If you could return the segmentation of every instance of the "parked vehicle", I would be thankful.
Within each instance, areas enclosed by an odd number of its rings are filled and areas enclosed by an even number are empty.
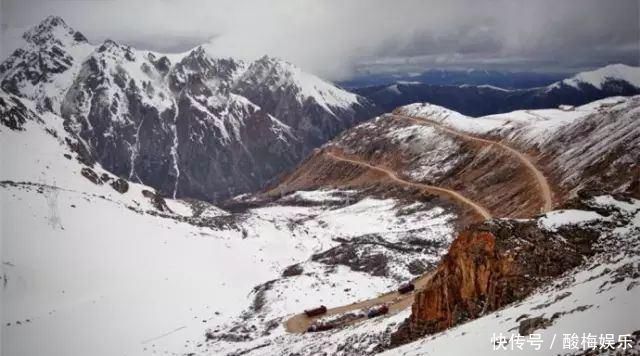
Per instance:
[[[316,308],[305,310],[304,311],[307,317],[312,317],[316,316],[321,315],[327,312],[327,308],[323,305],[320,306]]]
[[[412,283],[408,283],[401,285],[398,289],[398,293],[403,294],[405,294],[415,290],[415,285]]]
[[[387,305],[383,304],[383,305],[369,309],[367,313],[367,318],[373,318],[382,315],[386,314],[390,311]]]
[[[333,324],[327,323],[325,324],[312,324],[307,330],[307,332],[319,332],[329,330],[334,328],[336,326]]]

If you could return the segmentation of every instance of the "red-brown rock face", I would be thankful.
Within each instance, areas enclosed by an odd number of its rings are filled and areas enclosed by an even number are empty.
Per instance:
[[[449,252],[443,259],[432,278],[423,289],[417,291],[410,318],[392,338],[392,344],[400,344],[424,335],[437,332],[497,309],[503,306],[522,299],[547,280],[579,264],[582,260],[582,254],[590,252],[588,246],[592,238],[588,231],[577,230],[572,232],[575,237],[570,242],[556,238],[539,229],[534,221],[523,222],[517,221],[496,221],[473,227],[461,233],[451,246]]]
[[[450,252],[444,259],[428,287],[417,294],[412,309],[411,321],[416,323],[427,321],[436,329],[443,329],[454,324],[459,317],[467,314],[476,315],[481,312],[484,307],[482,301],[488,296],[490,289],[495,289],[495,277],[509,270],[509,259],[501,259],[496,256],[495,249],[495,237],[489,232],[482,232],[476,233],[464,232],[455,241],[451,247]]]

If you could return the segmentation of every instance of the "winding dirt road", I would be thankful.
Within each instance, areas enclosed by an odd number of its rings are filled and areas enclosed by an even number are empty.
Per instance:
[[[307,317],[304,313],[298,314],[288,319],[285,323],[285,328],[288,332],[295,333],[304,333],[315,322],[319,319],[367,309],[382,304],[386,304],[389,309],[387,316],[395,314],[411,306],[413,302],[415,291],[409,293],[403,294],[394,291],[386,293],[375,298],[357,302],[347,305],[328,309],[326,313],[315,317]],[[432,277],[435,271],[419,276],[414,282],[415,288],[417,290],[425,286]],[[344,326],[368,319],[363,316],[340,325]]]
[[[318,319],[357,311],[378,305],[385,304],[389,307],[389,315],[399,312],[412,305],[414,296],[414,291],[403,295],[396,291],[386,293],[378,297],[334,308],[328,309],[326,313],[317,317],[307,317],[304,313],[298,314],[292,317],[285,322],[285,327],[288,332],[297,333],[303,333]],[[385,174],[395,182],[401,185],[415,187],[423,191],[442,196],[448,199],[454,200],[468,206],[472,209],[484,220],[492,218],[487,209],[467,198],[455,191],[435,186],[408,181],[399,177],[392,171],[383,167],[375,166],[363,161],[344,157],[331,152],[323,152],[328,156],[334,160],[362,166],[368,169],[380,172]],[[422,288],[430,279],[433,272],[417,277],[414,283],[416,290]],[[366,319],[366,317],[360,317],[342,325],[351,324]]]
[[[538,168],[534,165],[529,157],[522,153],[501,142],[489,140],[458,131],[442,124],[428,119],[397,114],[391,114],[394,116],[409,120],[419,124],[426,124],[437,128],[451,135],[456,136],[465,140],[479,142],[484,144],[497,146],[508,152],[522,163],[536,180],[543,203],[541,207],[541,212],[547,212],[553,209],[553,198],[551,188],[546,178]]]
[[[389,308],[389,316],[412,306],[415,291],[405,294],[400,294],[396,290],[374,298],[330,309],[324,314],[316,317],[308,317],[303,313],[295,315],[284,322],[287,332],[296,333],[304,333],[316,320],[352,312],[357,312],[377,305],[386,304]],[[416,123],[430,125],[447,133],[466,140],[478,142],[488,145],[495,145],[508,152],[523,164],[536,180],[543,203],[540,212],[546,212],[551,210],[553,206],[552,190],[546,178],[526,155],[502,143],[470,135],[456,130],[431,120],[398,114],[393,114],[393,116],[409,120]],[[363,161],[344,157],[331,152],[325,152],[325,154],[335,160],[362,166],[385,174],[394,181],[399,184],[418,188],[424,191],[454,200],[470,207],[483,219],[490,219],[491,215],[485,208],[455,191],[435,186],[412,182],[400,178],[392,171],[383,167],[375,166]],[[435,272],[433,271],[417,278],[414,282],[415,290],[423,288],[429,281]],[[366,319],[366,317],[359,317],[341,325],[352,324]]]
[[[398,184],[408,186],[415,187],[433,194],[449,197],[448,198],[459,202],[470,207],[484,220],[489,219],[492,217],[488,210],[457,192],[452,190],[430,185],[408,181],[398,177],[393,171],[382,167],[372,165],[363,161],[339,156],[332,152],[326,152],[326,154],[334,160],[346,162],[357,165],[363,166],[371,170],[381,172],[385,174]]]

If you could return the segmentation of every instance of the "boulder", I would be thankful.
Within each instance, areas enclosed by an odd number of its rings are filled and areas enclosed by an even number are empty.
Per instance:
[[[126,193],[129,189],[129,185],[127,181],[121,178],[119,178],[115,180],[110,184],[113,189],[122,194]]]
[[[104,183],[102,181],[100,178],[91,168],[85,167],[81,169],[81,174],[86,178],[92,182],[92,183],[100,185]]]

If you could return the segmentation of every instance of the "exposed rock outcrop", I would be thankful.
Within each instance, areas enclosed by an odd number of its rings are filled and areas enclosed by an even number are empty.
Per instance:
[[[23,127],[27,120],[36,118],[37,116],[22,103],[19,99],[0,90],[0,124],[3,125],[12,130],[23,130]]]
[[[475,318],[511,303],[521,300],[544,283],[579,265],[583,261],[583,257],[592,254],[591,246],[597,237],[590,228],[577,226],[565,227],[560,239],[557,234],[540,228],[536,220],[521,221],[503,220],[495,220],[474,226],[460,233],[443,259],[431,280],[424,289],[419,290],[416,294],[411,316],[392,337],[392,345],[398,345],[415,339],[427,334],[431,334]]]
[[[540,288],[552,288],[548,283],[588,261],[597,267],[598,261],[616,258],[617,253],[633,253],[638,241],[631,238],[627,244],[612,246],[616,231],[625,231],[627,225],[633,232],[637,211],[631,206],[634,201],[629,195],[609,195],[594,191],[581,191],[578,197],[567,202],[563,207],[567,210],[554,211],[530,220],[492,220],[470,227],[459,234],[433,275],[423,288],[416,292],[411,315],[392,336],[390,346],[396,346],[482,316],[525,298]],[[558,318],[565,314],[588,309],[591,305],[584,305],[571,310],[550,315],[533,316],[525,314],[518,318],[519,333],[525,335],[549,326]],[[601,285],[601,289],[611,288],[609,284],[632,280],[640,275],[630,263],[614,271],[604,271],[612,275],[611,281]],[[566,291],[531,310],[545,308],[570,296]]]
[[[121,178],[119,178],[110,183],[110,184],[113,189],[122,194],[126,193],[129,189],[129,185],[127,181]]]
[[[172,212],[171,210],[166,203],[165,199],[159,194],[148,190],[143,190],[142,193],[143,196],[150,199],[151,202],[156,209],[161,212]]]
[[[85,167],[81,169],[81,174],[90,181],[95,184],[99,185],[103,184],[103,182],[96,172],[90,168],[86,167]]]
[[[521,320],[518,331],[521,336],[525,336],[529,335],[533,333],[537,330],[542,329],[551,324],[550,320],[541,316],[537,316],[539,317],[535,317]]]

